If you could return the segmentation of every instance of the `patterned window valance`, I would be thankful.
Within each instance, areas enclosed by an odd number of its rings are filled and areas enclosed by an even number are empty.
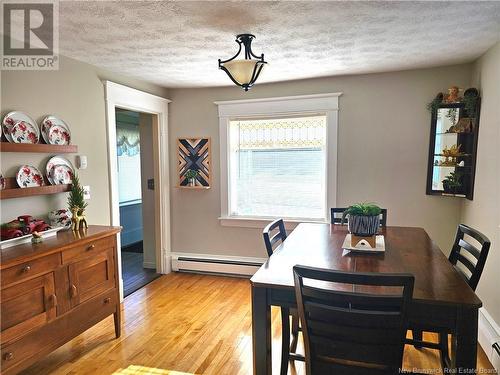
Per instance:
[[[118,156],[134,156],[140,153],[140,139],[139,128],[135,126],[133,127],[124,127],[119,125],[117,128],[117,152]]]
[[[231,121],[232,132],[232,137],[237,137],[239,149],[270,149],[311,148],[321,148],[325,146],[326,116],[310,116],[305,117],[267,119],[237,120]]]

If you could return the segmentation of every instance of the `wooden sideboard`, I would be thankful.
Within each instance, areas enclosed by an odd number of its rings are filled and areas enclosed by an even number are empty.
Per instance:
[[[116,337],[120,337],[120,308],[118,279],[116,234],[121,230],[117,227],[97,226],[90,226],[87,230],[76,232],[70,230],[58,232],[57,236],[45,239],[41,244],[24,244],[1,250],[0,257],[1,363],[2,374],[14,374],[25,368],[113,313]]]

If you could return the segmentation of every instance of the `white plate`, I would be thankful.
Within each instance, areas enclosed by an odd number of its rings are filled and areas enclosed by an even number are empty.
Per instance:
[[[41,172],[35,167],[30,165],[24,165],[20,167],[18,172],[16,176],[16,180],[20,188],[44,186],[43,176]]]
[[[12,142],[16,143],[20,143],[35,144],[39,142],[40,135],[38,127],[24,121],[17,121],[14,125],[10,130],[10,135]]]
[[[49,180],[50,184],[55,185],[56,183],[52,178],[51,174],[51,170],[52,170],[54,166],[60,166],[60,165],[69,167],[69,169],[73,172],[73,176],[75,170],[73,166],[70,161],[63,157],[59,155],[56,155],[48,160],[45,170],[47,179]]]
[[[74,172],[72,168],[66,165],[55,165],[51,168],[50,173],[50,180],[54,182],[55,185],[62,184],[71,184],[73,179],[73,176]]]
[[[371,248],[370,244],[363,245],[351,246],[351,234],[347,234],[344,240],[342,247],[345,251],[352,252],[375,253],[381,253],[385,252],[385,240],[383,235],[376,235],[376,248]]]
[[[28,123],[34,127],[34,128],[39,129],[37,123],[29,116],[25,113],[20,111],[13,111],[5,115],[2,122],[2,128],[6,138],[9,142],[13,143],[13,140],[10,134],[11,129],[17,122],[22,121]]]
[[[68,125],[64,121],[53,115],[49,115],[42,120],[41,130],[42,136],[44,140],[47,144],[59,144],[66,145],[70,144],[71,138],[71,133]],[[52,131],[53,126],[58,131]]]
[[[6,181],[3,175],[1,173],[0,176],[0,190],[4,190],[6,186]]]

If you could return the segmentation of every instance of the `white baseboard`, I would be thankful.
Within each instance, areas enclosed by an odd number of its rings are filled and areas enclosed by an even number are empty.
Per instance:
[[[478,337],[479,343],[485,352],[493,366],[500,373],[500,354],[492,347],[496,343],[500,343],[500,328],[498,324],[484,308],[479,309]]]
[[[156,270],[156,263],[154,262],[148,262],[144,261],[143,264],[143,268],[154,269]]]
[[[209,254],[187,253],[176,252],[172,254],[172,271],[218,274],[248,277],[253,275],[266,260],[266,258],[243,257],[229,256],[222,256]]]

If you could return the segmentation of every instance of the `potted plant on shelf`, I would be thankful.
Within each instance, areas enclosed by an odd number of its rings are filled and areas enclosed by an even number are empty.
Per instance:
[[[342,224],[347,217],[348,221],[348,229],[353,235],[361,237],[371,237],[377,233],[380,225],[380,220],[381,208],[373,203],[360,203],[349,206],[343,213],[342,218]]]
[[[194,187],[195,185],[196,179],[198,175],[198,170],[188,169],[185,174],[185,176],[188,180],[188,185]]]
[[[462,189],[462,174],[459,172],[449,172],[451,173],[447,176],[446,176],[444,180],[442,180],[443,188],[444,192],[447,193],[453,194],[457,194],[461,193]]]
[[[88,204],[84,199],[84,190],[82,186],[79,181],[79,178],[77,174],[73,176],[71,188],[68,198],[68,204],[69,208],[72,213],[72,219],[71,217],[72,225],[72,230],[77,231],[83,227],[87,228],[88,226],[85,218],[84,211]]]

